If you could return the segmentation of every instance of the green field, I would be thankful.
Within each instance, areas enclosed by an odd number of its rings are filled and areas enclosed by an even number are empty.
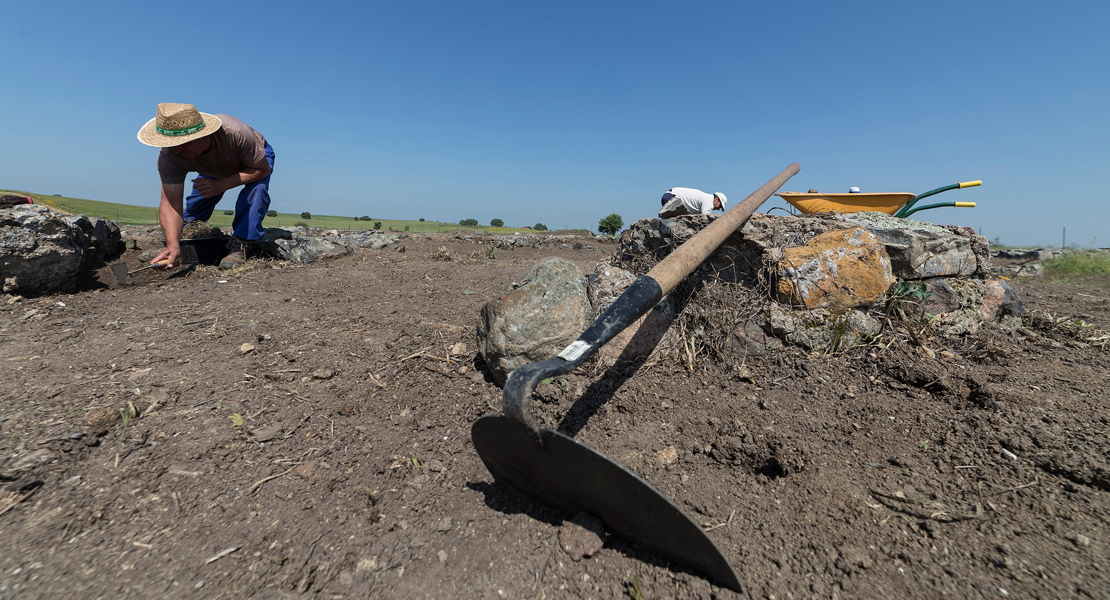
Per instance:
[[[292,227],[299,224],[326,229],[351,230],[363,230],[374,229],[375,222],[381,222],[381,231],[414,232],[484,231],[502,234],[521,232],[534,233],[533,230],[504,227],[481,226],[475,227],[463,226],[458,224],[433,221],[375,219],[368,221],[358,220],[354,217],[313,214],[310,219],[303,219],[299,213],[279,213],[275,217],[266,217],[264,224],[268,227]],[[38,203],[69,214],[83,214],[87,216],[109,219],[123,225],[146,225],[158,223],[157,208],[114,203],[52,195],[45,195],[13,190],[0,190],[0,194],[12,194],[30,196]],[[224,214],[228,209],[217,207],[209,221],[210,225],[226,229],[231,227],[233,216]],[[571,230],[551,233],[574,233],[588,236],[588,230]]]

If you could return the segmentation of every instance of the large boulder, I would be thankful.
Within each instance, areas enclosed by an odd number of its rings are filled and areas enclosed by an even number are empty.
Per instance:
[[[119,229],[114,222],[101,219],[89,219],[83,215],[67,216],[40,205],[19,205],[0,212],[0,277],[4,292],[28,295],[75,291],[79,275],[86,274],[119,256],[124,250]]]
[[[296,263],[309,263],[321,258],[342,256],[353,252],[351,247],[333,238],[302,235],[295,235],[300,232],[277,228],[267,228],[263,237],[258,243],[260,249],[273,256]]]
[[[786,304],[811,308],[826,308],[837,311],[873,304],[882,298],[895,281],[891,269],[891,263],[883,245],[873,233],[860,227],[851,229],[832,231],[816,236],[804,246],[784,249],[776,268],[776,290],[778,301]]]
[[[989,272],[989,253],[986,249],[986,239],[976,240],[976,236],[970,229],[939,226],[931,223],[902,218],[896,218],[882,213],[868,212],[844,215],[843,221],[866,227],[884,243],[895,277],[906,279],[924,279],[938,277],[971,276],[980,271],[980,260],[987,260],[986,271]],[[977,256],[976,246],[982,243],[981,256]]]
[[[532,268],[526,275],[522,283],[483,306],[477,331],[477,347],[490,371],[499,384],[504,384],[509,374],[518,366],[551,358],[575,340],[588,325],[592,312],[587,293],[587,282],[581,271],[573,262],[560,258],[548,258]]]

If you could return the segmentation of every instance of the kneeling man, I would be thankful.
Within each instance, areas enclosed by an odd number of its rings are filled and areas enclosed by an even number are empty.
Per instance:
[[[184,224],[196,220],[207,221],[225,192],[242,185],[236,204],[228,256],[221,261],[220,268],[226,269],[243,264],[252,245],[264,235],[262,224],[270,205],[268,187],[274,163],[274,151],[261,134],[232,116],[201,113],[191,104],[160,103],[155,117],[145,124],[137,134],[139,141],[147,145],[161,148],[157,164],[161,181],[160,220],[167,248],[150,262],[169,260],[170,265],[177,264],[180,253],[180,238]],[[188,197],[184,197],[185,178],[189,172],[198,173]]]
[[[658,214],[659,218],[672,218],[676,216],[687,214],[710,214],[712,210],[723,210],[728,198],[721,192],[710,194],[697,189],[680,187],[675,187],[664,193],[661,200],[662,206]]]

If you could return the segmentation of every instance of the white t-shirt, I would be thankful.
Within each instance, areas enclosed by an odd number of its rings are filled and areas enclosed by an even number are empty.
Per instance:
[[[714,210],[713,199],[713,194],[707,193],[697,189],[680,187],[675,187],[668,191],[678,198],[690,213],[708,215]]]

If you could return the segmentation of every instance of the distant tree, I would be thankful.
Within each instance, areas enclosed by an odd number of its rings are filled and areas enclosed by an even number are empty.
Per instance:
[[[614,213],[602,218],[599,222],[598,227],[598,231],[609,235],[613,235],[619,231],[620,231],[623,226],[623,220],[621,216]]]
[[[362,221],[370,221],[372,220],[370,216],[363,216],[359,218]]]
[[[478,220],[470,218],[472,219],[464,219],[459,221],[459,225],[475,227],[479,225]]]
[[[425,221],[425,218],[419,218],[420,223]]]
[[[406,232],[410,230],[410,226],[408,225],[407,224],[404,228],[404,232],[405,230]]]
[[[375,230],[380,230],[382,226],[382,224],[380,221],[376,221],[373,226]]]
[[[504,225],[504,221],[500,219],[496,218],[491,220],[490,225],[494,227],[503,227]]]
[[[542,223],[538,223],[532,228],[538,231],[548,231],[548,227]]]
[[[302,212],[300,215],[301,218],[307,220],[311,219],[311,215],[310,212],[305,211],[307,212]]]
[[[225,215],[234,215],[234,210],[224,210],[223,213]]]
[[[276,217],[278,214],[276,210],[269,210],[266,214],[266,216],[271,217]]]

